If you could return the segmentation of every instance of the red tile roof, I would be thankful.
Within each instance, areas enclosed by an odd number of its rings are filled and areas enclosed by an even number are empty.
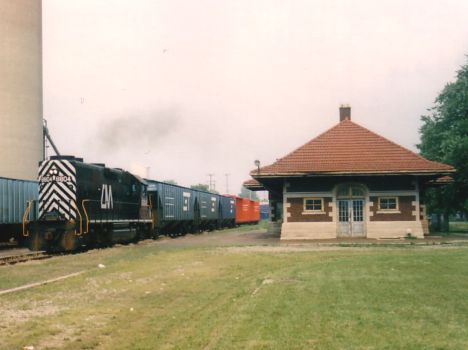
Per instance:
[[[264,189],[263,185],[256,180],[255,179],[251,179],[246,181],[241,184],[246,188],[250,190],[262,190]]]
[[[251,172],[252,176],[256,177],[281,175],[325,173],[348,174],[404,173],[448,173],[454,171],[454,168],[448,165],[427,160],[421,156],[349,120],[344,120],[338,124],[272,164],[261,168],[259,174],[256,169]]]
[[[257,180],[253,179],[250,179],[243,182],[244,187],[245,186],[261,186],[261,185]]]

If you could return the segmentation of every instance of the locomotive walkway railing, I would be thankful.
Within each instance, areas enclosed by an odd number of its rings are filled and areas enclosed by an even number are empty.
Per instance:
[[[81,235],[83,234],[82,225],[82,216],[75,202],[76,201],[71,201],[72,205],[75,207],[77,214],[78,212],[79,218],[79,231],[78,233],[75,229],[75,234],[77,235]]]
[[[26,229],[29,222],[29,216],[33,203],[33,201],[27,201],[27,206],[25,211],[23,215],[22,224],[23,233],[22,231],[24,237],[28,237],[29,235],[29,230]]]
[[[91,200],[87,199],[83,199],[85,200],[82,200],[82,204],[83,212],[85,216],[86,222],[86,232],[84,233],[88,233],[89,231],[89,219],[88,214],[85,207],[85,202],[89,202]]]

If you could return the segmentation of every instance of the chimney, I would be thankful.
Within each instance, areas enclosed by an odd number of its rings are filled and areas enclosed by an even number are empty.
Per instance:
[[[340,118],[340,122],[344,121],[345,120],[351,120],[351,107],[348,105],[341,105],[339,109]]]

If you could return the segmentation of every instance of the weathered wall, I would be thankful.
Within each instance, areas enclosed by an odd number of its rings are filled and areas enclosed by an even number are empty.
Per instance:
[[[0,134],[0,176],[21,179],[35,179],[37,175],[38,162],[42,159],[42,41],[41,0],[0,0]]]
[[[284,195],[284,220],[281,231],[281,239],[288,240],[325,239],[336,238],[338,229],[337,204],[336,194],[334,190],[336,185],[345,183],[363,184],[367,189],[363,197],[365,201],[364,212],[364,223],[367,238],[393,238],[404,237],[408,234],[422,238],[427,229],[425,225],[424,205],[420,206],[417,178],[409,176],[382,176],[372,177],[355,178],[330,177],[299,179],[289,179],[285,182]],[[303,198],[324,198],[324,213],[308,213],[304,212]],[[398,197],[398,210],[392,211],[378,210],[378,197]]]
[[[299,240],[322,239],[331,239],[336,238],[336,223],[332,222],[296,223],[288,223],[282,223],[281,234],[281,240]]]
[[[421,238],[425,237],[424,236],[423,226],[421,221],[380,221],[376,222],[367,222],[367,238],[398,238],[405,237],[408,233],[415,237]]]

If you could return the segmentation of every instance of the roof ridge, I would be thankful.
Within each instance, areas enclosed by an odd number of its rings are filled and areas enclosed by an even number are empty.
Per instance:
[[[404,150],[414,155],[424,161],[443,165],[447,165],[445,164],[429,160],[425,158],[419,154],[407,148],[402,146],[391,140],[367,128],[361,125],[350,120],[347,120],[352,124],[365,130],[371,134],[385,140],[386,141]]]
[[[260,172],[267,173],[295,172],[302,173],[332,171],[354,172],[359,171],[409,171],[432,170],[440,172],[453,172],[455,168],[446,164],[426,159],[421,155],[357,123],[348,119],[345,119],[322,132],[272,163],[259,168]]]
[[[317,136],[302,144],[301,146],[297,147],[292,151],[288,153],[284,156],[280,158],[279,158],[274,162],[273,163],[260,168],[260,172],[264,167],[269,167],[275,165],[275,164],[283,159],[288,157],[305,146],[312,142],[321,137],[325,134],[336,128],[341,125],[342,122],[347,121],[345,120],[329,128],[321,133]]]

